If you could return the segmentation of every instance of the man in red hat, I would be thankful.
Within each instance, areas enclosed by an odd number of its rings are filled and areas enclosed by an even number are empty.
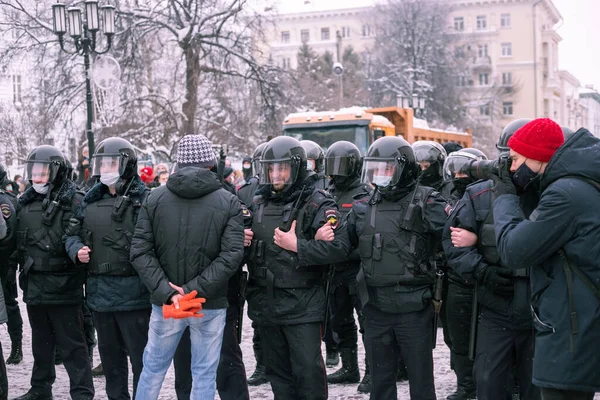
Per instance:
[[[564,137],[560,126],[548,118],[532,120],[518,130],[509,141],[512,176],[494,177],[495,187],[494,217],[498,251],[504,264],[514,269],[531,267],[532,306],[536,336],[533,375],[533,383],[540,387],[544,400],[563,400],[593,399],[595,392],[600,391],[600,360],[596,351],[600,338],[600,221],[597,210],[600,201],[600,140],[583,128],[574,133],[563,145]],[[517,193],[532,185],[539,186],[540,198],[538,206],[526,220],[521,210]]]

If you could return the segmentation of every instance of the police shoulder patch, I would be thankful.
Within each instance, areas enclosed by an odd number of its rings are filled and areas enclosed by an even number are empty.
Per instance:
[[[336,229],[338,226],[339,222],[339,218],[338,211],[334,209],[329,209],[325,211],[325,216],[326,222],[330,224],[332,228],[332,229]]]
[[[243,217],[247,217],[248,218],[252,216],[251,212],[250,211],[246,206],[242,204],[242,213]]]
[[[445,211],[448,216],[453,212],[454,208],[451,204],[447,204],[445,208]]]
[[[0,209],[4,218],[7,219],[11,216],[11,210],[9,205],[7,204],[0,204]]]

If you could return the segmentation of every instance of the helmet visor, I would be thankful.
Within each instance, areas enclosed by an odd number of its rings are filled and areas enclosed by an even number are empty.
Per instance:
[[[434,147],[426,145],[418,146],[414,149],[414,151],[417,162],[421,163],[423,162],[427,162],[431,164],[437,161],[442,153],[441,154],[440,150]]]
[[[122,161],[122,155],[106,154],[95,155],[92,159],[92,176],[99,176],[109,174],[118,173],[120,177],[124,173],[126,165]]]
[[[365,159],[365,164],[364,162],[361,178],[361,182],[373,185],[382,188],[395,186],[399,181],[404,165],[399,163],[396,159]]]
[[[58,168],[50,162],[32,161],[26,163],[24,174],[25,179],[30,181],[34,183],[43,184],[53,182],[56,176]]]
[[[276,160],[278,161],[261,161],[260,163],[261,167],[259,175],[260,184],[265,184],[272,185],[275,191],[280,191],[290,186],[295,182],[298,172],[297,167],[293,166],[291,161]]]
[[[353,158],[349,157],[329,157],[325,159],[325,175],[330,176],[351,176],[353,169]]]
[[[443,170],[443,175],[444,181],[448,182],[463,178],[469,178],[470,176],[468,172],[470,166],[475,159],[470,157],[459,155],[453,154],[446,159]]]

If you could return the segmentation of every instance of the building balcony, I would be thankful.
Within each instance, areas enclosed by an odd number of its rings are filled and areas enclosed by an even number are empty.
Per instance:
[[[471,65],[471,69],[474,71],[483,72],[489,72],[492,70],[492,66],[491,59],[489,56],[485,56],[481,57],[474,57]]]

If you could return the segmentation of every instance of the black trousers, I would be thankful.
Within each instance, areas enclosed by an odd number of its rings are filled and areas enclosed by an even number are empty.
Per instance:
[[[263,351],[266,367],[266,374],[271,386],[275,400],[322,400],[328,398],[328,391],[326,381],[326,371],[321,352],[321,342],[322,326],[319,322],[288,325],[259,325],[260,333],[264,344]]]
[[[429,306],[420,311],[400,314],[389,314],[376,309],[367,304],[363,310],[365,317],[365,342],[369,364],[371,369],[372,388],[369,399],[397,399],[396,374],[400,349],[406,366],[409,380],[411,400],[436,400],[434,383],[432,350],[433,332],[433,307]]]
[[[258,324],[256,324],[253,320],[251,324],[251,325],[253,329],[253,339],[252,337],[253,343],[253,350],[258,353],[262,353],[262,345],[260,336],[260,332],[258,328]]]
[[[532,384],[534,344],[535,337],[533,329],[529,330],[511,330],[498,323],[492,310],[484,309],[479,316],[477,337],[476,356],[474,367],[474,375],[477,388],[477,399],[482,400],[502,400],[511,399],[511,393],[512,389],[509,385],[511,370],[514,370],[515,378],[519,385],[520,400],[540,400],[541,396],[539,388]]]
[[[110,400],[127,400],[131,399],[128,388],[128,355],[131,362],[133,375],[133,399],[135,397],[138,381],[143,368],[143,352],[147,342],[151,309],[115,312],[93,312],[93,317],[98,336],[98,348],[104,371],[105,379],[105,387],[107,395]]]
[[[364,333],[363,329],[364,317],[361,311],[361,304],[356,291],[355,283],[349,282],[335,282],[335,286],[331,288],[330,309],[330,315],[331,327],[338,340],[338,345],[340,349],[344,348],[357,349],[358,333],[353,310],[357,311],[360,328],[360,332]]]
[[[469,352],[473,298],[474,288],[469,288],[450,282],[448,288],[447,297],[445,303],[446,321],[449,337],[451,344],[451,357],[453,361],[453,365],[457,378],[458,388],[462,388],[468,391],[475,391],[475,384],[473,378],[473,363],[469,358]]]
[[[237,327],[239,316],[239,306],[230,304],[227,312],[219,363],[217,371],[217,389],[221,400],[246,400],[250,399],[246,377],[245,366],[243,362],[243,356],[237,340]],[[191,362],[191,344],[189,330],[187,328],[179,343],[174,357],[175,377],[175,387],[178,400],[190,400],[192,385]]]
[[[83,318],[81,305],[26,305],[32,333],[32,351],[34,359],[34,364],[31,379],[32,390],[39,393],[51,393],[52,387],[56,377],[55,372],[55,348],[57,347],[70,380],[70,394],[73,400],[93,399],[95,393],[92,379],[91,366],[88,356],[88,352],[83,329]]]
[[[541,388],[541,395],[543,400],[593,400],[595,393],[591,392],[585,392],[568,390],[564,390],[545,388]]]
[[[23,330],[23,322],[17,299],[18,295],[17,286],[16,282],[9,282],[7,278],[8,272],[8,267],[2,265],[2,269],[0,273],[0,279],[2,283],[6,308],[8,320],[7,325],[9,335],[11,342],[22,342]]]
[[[87,300],[84,298],[82,310],[83,314],[83,320],[84,332],[88,349],[89,350],[96,345],[96,337],[94,325],[92,312],[87,305]]]
[[[6,367],[3,354],[1,342],[0,345],[0,400],[3,400],[8,398],[8,383]]]

